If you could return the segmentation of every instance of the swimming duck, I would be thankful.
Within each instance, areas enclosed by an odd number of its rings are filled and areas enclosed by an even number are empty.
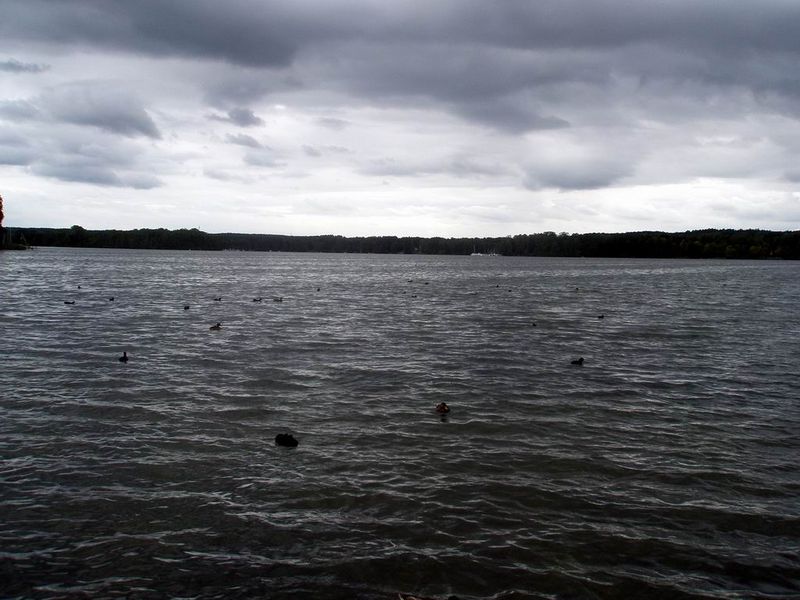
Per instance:
[[[275,445],[286,447],[297,447],[299,443],[291,434],[282,433],[277,435],[275,439]]]
[[[283,297],[273,297],[273,302],[283,302]]]
[[[124,351],[122,356],[118,358],[119,361],[124,363],[128,362],[129,359],[126,351]]]
[[[219,301],[217,302],[221,301],[221,297],[217,297],[212,300],[217,301]]]
[[[187,310],[191,307],[188,305],[184,305],[184,310]]]
[[[450,408],[445,402],[441,402],[435,407],[435,411],[440,414],[445,414],[450,412]]]
[[[64,304],[69,305],[74,305],[75,303],[75,301],[64,301]]]
[[[221,328],[221,323],[217,322],[217,323],[209,328],[211,330],[220,330]]]
[[[109,297],[108,300],[113,302],[115,299],[115,297],[111,296],[113,297]]]
[[[583,356],[577,359],[572,361],[571,360],[571,364],[581,366],[583,366],[584,360]]]
[[[262,302],[262,297],[258,297],[260,298],[253,298],[252,301],[255,302]]]

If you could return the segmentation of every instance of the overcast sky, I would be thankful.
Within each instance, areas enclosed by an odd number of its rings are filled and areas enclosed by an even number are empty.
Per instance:
[[[523,233],[656,230],[675,231],[710,227],[800,229],[800,3],[796,0],[291,0],[0,0],[0,193],[5,201],[6,225],[102,228],[158,227],[288,234],[495,236]]]

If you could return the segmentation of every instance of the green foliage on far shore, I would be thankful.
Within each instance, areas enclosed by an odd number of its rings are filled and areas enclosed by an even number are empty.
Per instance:
[[[509,256],[667,258],[796,259],[800,259],[800,231],[784,231],[713,229],[674,233],[652,232],[568,234],[549,232],[493,238],[434,238],[386,236],[348,237],[334,235],[302,236],[227,233],[211,234],[195,229],[88,230],[76,225],[68,229],[36,228],[6,228],[7,234],[14,242],[37,246],[151,249],[272,251],[407,254],[450,254],[493,253]]]

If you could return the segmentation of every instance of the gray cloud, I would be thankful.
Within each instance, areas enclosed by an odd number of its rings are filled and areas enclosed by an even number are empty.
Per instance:
[[[537,167],[529,169],[524,178],[524,185],[530,189],[537,190],[544,188],[554,188],[570,190],[584,190],[595,189],[608,186],[616,182],[623,177],[631,174],[633,170],[631,166],[613,161],[599,161],[570,165],[569,169],[560,164],[548,168]]]
[[[29,63],[23,63],[13,58],[4,61],[0,61],[0,71],[15,73],[40,73],[49,69],[48,65]]]
[[[86,183],[104,186],[128,188],[143,190],[159,187],[161,183],[157,177],[147,174],[120,174],[112,169],[101,166],[86,164],[67,164],[44,163],[32,165],[32,171],[39,175],[67,182],[78,183]]]
[[[39,101],[44,110],[51,115],[54,120],[80,125],[87,125],[131,137],[140,135],[152,138],[159,139],[161,135],[154,122],[137,97],[123,86],[110,82],[80,82],[53,88],[45,92]]]
[[[247,127],[260,126],[264,124],[264,121],[260,118],[250,109],[239,107],[228,110],[227,116],[215,115],[211,115],[210,118],[214,120],[231,123],[240,127]]]
[[[616,184],[622,179],[634,174],[639,163],[643,158],[643,152],[636,139],[621,136],[613,140],[607,138],[605,145],[599,140],[584,140],[580,135],[569,131],[569,135],[547,134],[543,135],[532,144],[524,168],[523,183],[528,189],[535,190],[546,188],[554,188],[562,190],[591,190]]]
[[[112,186],[123,187],[122,181],[116,173],[110,169],[98,166],[86,164],[67,164],[46,163],[42,164],[37,164],[32,167],[32,171],[36,174],[69,182],[88,183],[106,186]]]
[[[631,192],[626,186],[683,185],[702,178],[748,183],[753,189],[786,191],[800,176],[794,166],[800,123],[800,5],[784,0],[751,3],[710,0],[536,0],[458,0],[391,2],[364,0],[229,0],[223,4],[210,0],[70,0],[0,0],[0,37],[17,58],[0,62],[0,125],[24,132],[29,144],[0,139],[0,162],[29,169],[7,169],[19,175],[133,188],[173,185],[176,173],[199,172],[248,196],[248,167],[281,168],[282,194],[302,180],[342,199],[391,193],[379,186],[384,176],[403,177],[403,185],[427,195],[420,203],[436,204],[435,194],[458,196],[502,185],[521,198],[500,210],[500,199],[475,201],[478,213],[461,212],[466,220],[502,213],[513,223],[530,197],[568,197],[577,189],[584,204],[573,218],[592,213],[592,199],[625,222],[666,214],[652,207],[618,210],[601,194],[606,186]],[[224,129],[262,127],[268,117],[270,140],[285,156],[245,134],[227,134]],[[173,171],[166,184],[149,174]],[[177,196],[198,183],[187,177]],[[105,81],[80,81],[88,74]],[[755,208],[736,217],[760,214]]]
[[[436,157],[422,157],[410,159],[384,158],[374,159],[365,164],[361,169],[363,173],[375,176],[413,177],[428,175],[448,175],[459,178],[476,178],[515,175],[516,171],[510,165],[502,164],[491,158],[463,153],[450,156]]]
[[[0,157],[5,147],[13,157],[14,150],[23,159],[17,163],[28,167],[31,173],[56,180],[126,188],[147,189],[162,186],[161,180],[152,173],[151,167],[143,162],[143,150],[139,144],[102,131],[88,132],[65,126],[50,127],[48,135],[37,135],[36,124],[31,124],[25,133],[16,134],[16,138],[0,133]]]
[[[237,145],[253,148],[261,148],[262,144],[257,140],[251,136],[244,134],[228,134],[225,139],[230,143]]]
[[[559,117],[540,114],[532,106],[506,98],[499,98],[492,101],[475,101],[456,106],[454,111],[468,119],[486,123],[498,128],[513,132],[523,132],[529,130],[556,129],[569,127],[569,122]]]
[[[292,74],[290,67],[278,70],[268,70],[255,68],[236,67],[221,69],[217,68],[209,70],[201,83],[204,100],[210,105],[221,109],[254,104],[269,95],[291,92],[302,91],[305,87],[299,79]]]
[[[120,180],[123,186],[141,190],[152,189],[163,186],[162,181],[157,177],[148,173],[129,173],[121,176]]]
[[[205,168],[203,172],[205,176],[216,180],[228,182],[234,182],[247,183],[251,182],[251,179],[246,177],[241,176],[222,169],[212,168]]]
[[[29,148],[14,146],[6,146],[0,143],[0,165],[24,166],[30,164],[34,159],[35,153]]]
[[[158,178],[150,174],[142,173],[121,173],[106,166],[79,161],[75,162],[70,161],[62,162],[56,160],[49,162],[36,162],[31,165],[32,172],[45,177],[57,179],[65,182],[80,183],[87,183],[105,186],[140,189],[150,189],[159,187],[163,184]]]
[[[344,129],[351,124],[346,120],[337,118],[329,117],[318,118],[317,122],[324,127],[334,130],[339,131]]]
[[[40,114],[39,109],[32,103],[26,100],[15,100],[11,101],[0,101],[0,118],[12,120],[25,120],[37,118]]]
[[[263,147],[261,148],[248,151],[245,155],[244,162],[249,165],[259,167],[267,167],[272,168],[284,166],[285,163],[280,159],[274,150],[268,147]]]
[[[30,143],[21,136],[9,130],[4,129],[0,129],[0,165],[24,166],[30,164],[35,158],[36,154]]]
[[[205,102],[214,107],[225,108],[231,105],[240,106],[246,104],[250,104],[259,100],[276,89],[270,83],[269,78],[260,73],[256,74],[251,72],[231,72],[226,70],[220,73],[214,71],[211,76],[217,76],[217,80],[210,82],[203,82]]]

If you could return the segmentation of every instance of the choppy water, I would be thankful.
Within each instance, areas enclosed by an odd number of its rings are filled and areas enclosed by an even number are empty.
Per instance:
[[[27,598],[395,598],[398,592],[467,599],[800,598],[800,264],[777,262],[678,261],[173,252],[44,249],[0,253],[0,596]],[[274,446],[275,434],[289,431],[301,441],[297,450]],[[442,400],[453,408],[444,421],[432,409]],[[131,362],[116,361],[124,349]],[[584,367],[569,364],[582,355]]]

